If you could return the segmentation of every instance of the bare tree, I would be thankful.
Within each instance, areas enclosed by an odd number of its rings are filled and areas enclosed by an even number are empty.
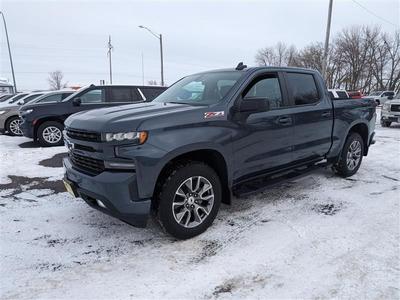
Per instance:
[[[293,45],[289,46],[282,42],[278,42],[275,46],[271,47],[266,47],[262,49],[258,50],[255,58],[257,65],[270,66],[286,66],[293,65],[297,54],[297,50]]]
[[[64,76],[62,72],[58,70],[51,72],[49,74],[48,80],[50,87],[51,90],[59,90],[66,87],[67,85],[67,83],[63,83],[63,80]]]

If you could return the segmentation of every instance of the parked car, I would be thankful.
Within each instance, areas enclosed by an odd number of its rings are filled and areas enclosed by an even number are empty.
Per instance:
[[[364,95],[363,94],[361,91],[347,91],[348,94],[350,98],[355,99],[359,99],[363,98]]]
[[[103,85],[99,86],[91,85],[86,87],[82,88],[60,102],[54,103],[34,103],[23,106],[20,110],[20,116],[22,120],[21,128],[24,136],[37,140],[43,146],[54,146],[63,145],[62,132],[64,128],[64,121],[68,116],[81,111],[105,107],[125,105],[135,102],[151,101],[165,90],[166,87],[151,86]]]
[[[7,133],[13,136],[18,135],[22,135],[21,131],[20,126],[21,121],[19,117],[19,110],[20,106],[31,101],[33,101],[44,94],[42,91],[38,93],[33,93],[29,94],[22,98],[18,99],[7,105],[0,107],[0,133]]]
[[[348,94],[345,90],[337,89],[328,89],[328,92],[332,100],[339,100],[350,99],[350,98]]]
[[[15,95],[16,94],[4,94],[0,96],[0,103],[5,101],[9,99]]]
[[[15,102],[16,102],[22,98],[30,94],[28,93],[19,93],[17,94],[16,94],[5,101],[1,102],[0,103],[0,108],[4,106],[7,106],[14,103]]]
[[[267,185],[312,171],[323,166],[331,165],[343,177],[351,176],[356,173],[373,140],[376,115],[374,102],[368,99],[357,101],[340,100],[332,101],[319,72],[306,69],[261,67],[251,68],[239,64],[237,68],[205,72],[185,77],[176,83],[152,102],[126,106],[122,108],[106,108],[78,113],[66,119],[65,141],[69,149],[69,155],[63,162],[65,169],[65,184],[68,191],[75,196],[79,196],[91,206],[135,226],[144,227],[152,209],[164,229],[176,238],[183,239],[195,236],[205,231],[215,219],[221,202],[229,203],[231,194],[242,195],[264,189]]]
[[[381,114],[381,123],[382,127],[389,127],[393,123],[400,123],[400,92],[396,94],[396,96],[391,100],[389,100],[384,103],[382,107]]]
[[[371,93],[367,96],[364,97],[372,98],[376,101],[377,105],[383,105],[387,100],[391,100],[395,96],[395,92],[393,91],[376,91]]]

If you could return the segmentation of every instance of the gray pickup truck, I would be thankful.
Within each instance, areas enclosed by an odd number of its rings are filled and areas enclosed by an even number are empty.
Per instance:
[[[306,174],[320,167],[333,166],[338,174],[345,177],[356,173],[373,140],[376,116],[374,100],[368,99],[331,100],[322,78],[318,72],[306,69],[261,67],[249,68],[240,63],[235,69],[218,70],[191,75],[180,80],[150,103],[100,109],[74,114],[65,121],[65,142],[69,149],[69,157],[64,159],[66,189],[72,194],[83,199],[91,206],[135,226],[143,227],[152,211],[164,229],[176,238],[185,239],[201,234],[211,225],[217,214],[221,203],[230,203],[232,194],[240,196],[267,188],[269,184]]]

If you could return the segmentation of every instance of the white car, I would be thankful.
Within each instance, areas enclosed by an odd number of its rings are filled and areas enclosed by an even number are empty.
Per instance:
[[[373,98],[377,104],[378,105],[382,105],[387,101],[393,99],[394,95],[395,97],[395,92],[393,91],[376,91],[371,93],[367,96],[363,97],[364,98]]]
[[[350,97],[347,92],[346,90],[336,89],[328,89],[329,94],[332,100],[346,99],[350,99]]]
[[[381,115],[381,125],[384,127],[388,127],[393,123],[400,123],[400,93],[398,93],[393,100],[389,100],[384,103],[382,108]]]

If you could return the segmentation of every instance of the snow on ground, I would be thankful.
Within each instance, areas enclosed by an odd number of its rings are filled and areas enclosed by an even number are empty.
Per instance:
[[[400,127],[382,128],[378,125],[376,131],[376,142],[356,175],[347,179],[336,177],[330,170],[322,170],[308,177],[286,183],[250,197],[234,199],[232,206],[222,206],[216,221],[206,233],[187,241],[177,241],[164,234],[153,221],[144,229],[135,228],[90,208],[81,199],[74,199],[63,191],[60,180],[63,172],[60,163],[65,147],[49,148],[34,148],[26,138],[0,136],[0,214],[1,218],[0,271],[0,299],[61,298],[80,299],[143,298],[291,298],[369,298],[400,299],[400,293],[400,216],[399,203],[400,165]]]

